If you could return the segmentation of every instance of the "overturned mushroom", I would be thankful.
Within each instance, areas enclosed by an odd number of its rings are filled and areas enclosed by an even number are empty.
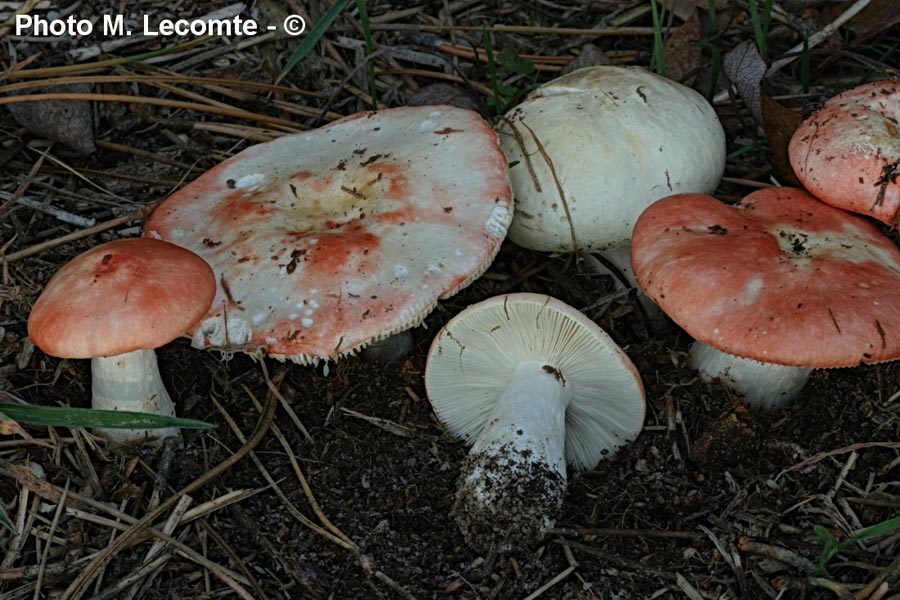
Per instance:
[[[473,444],[463,471],[453,511],[468,544],[480,550],[508,550],[512,545],[538,542],[559,513],[566,488],[566,462],[578,469],[589,469],[640,433],[645,409],[642,382],[631,361],[600,327],[575,309],[554,298],[538,294],[520,293],[495,297],[469,307],[445,324],[430,348],[425,376],[426,390],[435,412],[451,432]]]

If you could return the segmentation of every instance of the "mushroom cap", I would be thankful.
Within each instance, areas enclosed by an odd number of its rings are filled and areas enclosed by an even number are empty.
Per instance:
[[[542,294],[516,293],[491,298],[466,308],[447,323],[436,336],[428,355],[425,377],[426,390],[435,412],[451,433],[473,443],[487,425],[495,402],[501,395],[517,365],[523,361],[543,360],[558,371],[568,384],[573,384],[574,396],[566,412],[565,454],[568,463],[579,469],[592,469],[600,460],[637,436],[642,428],[645,410],[644,390],[639,374],[629,358],[599,326],[577,310],[557,299]]]
[[[28,335],[32,342],[48,354],[64,358],[89,358],[113,356],[137,350],[158,348],[190,330],[208,310],[215,293],[215,279],[212,269],[198,255],[171,243],[150,239],[139,238],[117,240],[93,247],[66,264],[49,280],[33,307],[28,320]]]
[[[681,84],[636,67],[597,66],[581,69],[549,82],[530,93],[528,97],[502,120],[498,128],[501,146],[511,162],[519,162],[509,172],[516,202],[509,238],[518,245],[535,250],[554,251],[602,250],[627,244],[635,221],[646,206],[664,196],[680,192],[712,193],[723,175],[725,160],[725,135],[714,110],[700,94]]]
[[[870,221],[822,203],[801,189],[776,187],[756,191],[732,207],[704,194],[682,194],[664,198],[648,208],[637,222],[632,240],[632,264],[639,285],[675,322],[696,339],[724,352],[769,363],[809,367],[841,367],[900,358],[900,250]]]
[[[829,99],[822,108],[804,121],[794,133],[789,145],[789,155],[792,168],[805,187],[815,196],[833,206],[868,215],[892,225],[897,224],[900,207],[900,183],[897,179],[900,172],[900,78],[875,82],[862,85]]]
[[[264,353],[304,364],[354,353],[365,345],[419,324],[440,299],[450,296],[482,274],[498,251],[511,218],[507,160],[499,149],[495,133],[477,113],[448,106],[429,106],[360,113],[318,129],[253,146],[210,170],[166,200],[149,218],[144,234],[176,242],[203,256],[215,271],[219,286],[213,305],[194,333],[194,346]]]

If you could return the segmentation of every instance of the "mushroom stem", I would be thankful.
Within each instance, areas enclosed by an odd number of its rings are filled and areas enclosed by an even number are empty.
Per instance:
[[[143,412],[175,417],[175,408],[161,378],[154,350],[150,349],[143,349],[108,357],[97,357],[92,359],[92,408],[110,410]],[[163,438],[181,435],[178,428],[147,429],[115,429],[103,428],[96,431],[101,435],[112,442],[127,442],[138,441],[148,437]]]
[[[518,364],[509,382],[494,407],[487,424],[475,442],[464,465],[453,513],[468,544],[476,549],[503,551],[515,545],[536,543],[542,539],[545,529],[552,526],[561,508],[566,485],[565,442],[565,412],[574,394],[573,387],[556,368],[541,361],[528,360]]]
[[[726,353],[696,340],[690,350],[690,366],[699,372],[702,379],[707,382],[718,378],[734,391],[740,394],[745,404],[752,408],[770,410],[790,403],[796,399],[808,379],[812,369],[803,367],[767,363]]]

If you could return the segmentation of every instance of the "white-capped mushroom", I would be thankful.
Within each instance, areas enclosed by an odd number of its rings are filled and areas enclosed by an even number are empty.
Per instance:
[[[511,181],[516,202],[508,238],[522,247],[547,252],[600,252],[634,285],[628,247],[634,223],[643,210],[655,200],[679,192],[712,193],[723,175],[725,160],[725,135],[714,110],[700,94],[681,84],[636,67],[599,66],[583,68],[549,82],[536,89],[498,124],[501,146],[512,164]]]

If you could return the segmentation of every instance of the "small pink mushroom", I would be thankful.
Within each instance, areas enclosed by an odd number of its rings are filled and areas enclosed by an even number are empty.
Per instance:
[[[892,80],[868,83],[838,95],[827,101],[821,109],[804,121],[794,134],[789,146],[790,162],[798,178],[812,194],[831,205],[871,216],[891,225],[897,224],[900,207],[900,185],[897,180],[900,162],[900,78]]]

